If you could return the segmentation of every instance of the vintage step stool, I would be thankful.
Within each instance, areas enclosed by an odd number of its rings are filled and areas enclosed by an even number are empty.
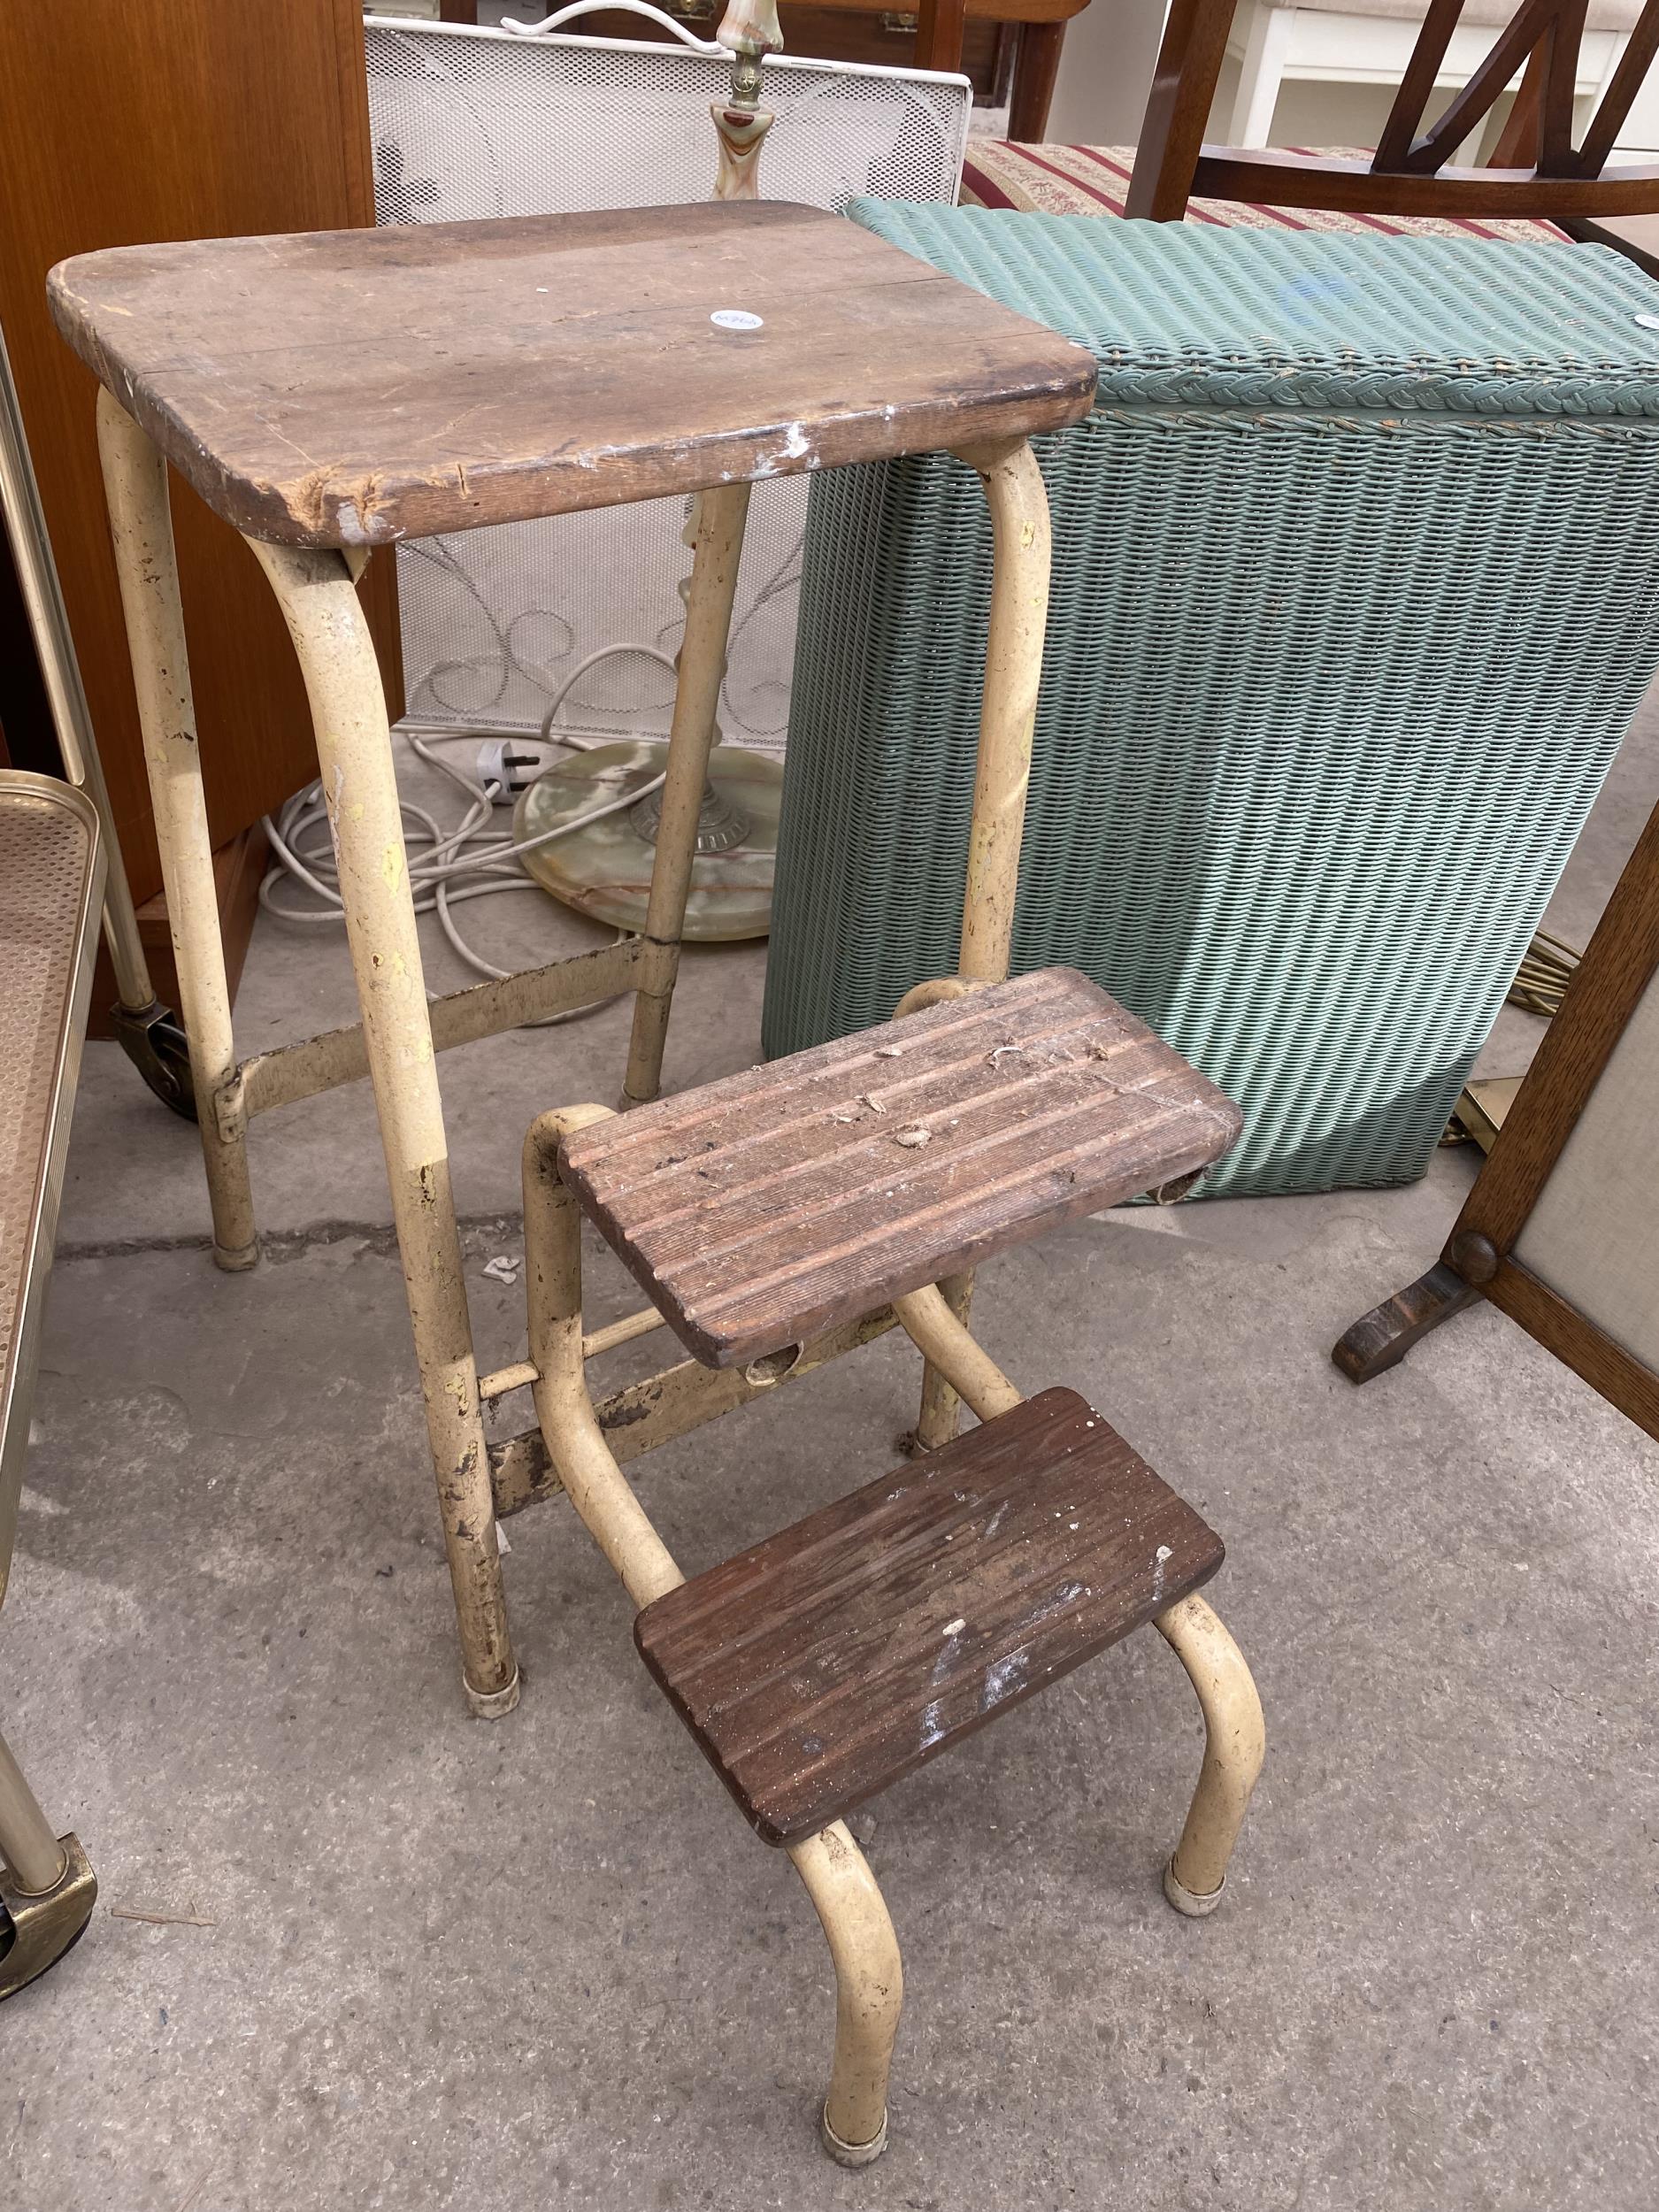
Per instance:
[[[894,1781],[1151,1620],[1182,1659],[1204,1710],[1208,1748],[1185,1829],[1163,1879],[1170,1903],[1192,1916],[1214,1909],[1263,1755],[1262,1714],[1245,1661],[1197,1591],[1222,1563],[1221,1540],[1074,1391],[1050,1388],[1027,1402],[978,1346],[937,1284],[1048,1226],[1149,1191],[1175,1195],[1237,1138],[1239,1110],[1138,1021],[1075,971],[1052,970],[973,989],[960,979],[921,987],[895,1021],[620,1117],[595,1105],[544,1115],[526,1140],[525,1187],[530,1359],[540,1429],[551,1470],[639,1607],[634,1638],[645,1663],[757,1833],[788,1852],[820,1916],[838,1975],[837,2037],[821,2139],[841,2163],[867,2163],[885,2147],[887,2073],[902,1998],[899,1954],[884,1902],[842,1816]],[[630,1489],[584,1379],[580,1216],[588,1214],[718,1388],[723,1371],[741,1370],[752,1386],[783,1378],[826,1333],[898,1322],[983,1425],[687,1581]]]
[[[1048,580],[1048,508],[1026,438],[1086,413],[1097,376],[1092,356],[836,216],[781,202],[729,203],[115,249],[65,261],[50,277],[52,311],[64,334],[101,380],[100,437],[220,1264],[237,1271],[257,1260],[247,1133],[252,1117],[369,1074],[380,1118],[472,1710],[498,1718],[518,1698],[435,1056],[445,1048],[626,992],[635,999],[624,1096],[657,1094],[751,483],[944,446],[962,456],[985,488],[999,548],[989,686],[998,741],[1028,741]],[[645,930],[610,946],[427,1002],[380,672],[355,588],[371,552],[412,538],[695,494],[693,565]],[[363,1022],[237,1060],[168,506],[167,463],[251,545],[283,610],[308,685]],[[981,842],[995,849],[1006,825],[987,813]]]

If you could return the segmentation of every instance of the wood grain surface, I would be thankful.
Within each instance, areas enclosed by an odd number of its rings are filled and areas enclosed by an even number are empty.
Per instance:
[[[1149,1030],[1075,970],[1041,971],[669,1099],[572,1134],[561,1148],[562,1171],[581,1202],[696,1357],[718,1368],[777,1350],[1073,1217],[1191,1176],[1228,1150],[1243,1124],[1238,1108]]]
[[[1514,1246],[1625,1027],[1659,967],[1659,809],[1654,810],[1637,841],[1455,1225],[1446,1252],[1459,1234],[1479,1233],[1503,1256]]]
[[[367,545],[1056,427],[1087,412],[1097,373],[1092,356],[837,216],[784,203],[758,201],[192,243],[81,257],[52,273],[51,305],[64,334],[213,509],[248,534],[279,542]],[[728,311],[760,317],[760,326],[732,328],[712,319]]]
[[[1518,1262],[1505,1258],[1484,1294],[1603,1397],[1650,1435],[1659,1439],[1659,1376]]]
[[[637,1617],[634,1639],[646,1664],[749,1819],[767,1842],[786,1845],[815,1832],[1104,1649],[1208,1580],[1224,1560],[1222,1540],[1074,1391],[1052,1389],[959,1439],[945,1450],[872,1483],[657,1600]]]

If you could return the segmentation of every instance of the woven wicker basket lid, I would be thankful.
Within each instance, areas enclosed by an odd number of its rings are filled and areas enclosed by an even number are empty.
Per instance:
[[[1404,411],[1562,418],[1659,416],[1659,287],[1624,258],[1601,247],[1409,236],[1266,234],[1257,231],[858,199],[848,210],[856,222],[997,300],[1093,349],[1102,366],[1097,404]]]

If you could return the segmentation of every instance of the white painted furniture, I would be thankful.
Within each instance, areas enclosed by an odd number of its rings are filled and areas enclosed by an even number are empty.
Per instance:
[[[1273,6],[1248,0],[1237,9],[1228,50],[1240,60],[1240,76],[1226,143],[1242,147],[1267,146],[1281,85],[1290,81],[1399,86],[1425,13],[1424,0],[1340,0],[1315,8]],[[1640,0],[1590,0],[1576,89],[1582,98],[1599,96],[1623,51],[1640,11]],[[1466,83],[1517,10],[1517,0],[1467,0],[1437,82],[1449,90]]]

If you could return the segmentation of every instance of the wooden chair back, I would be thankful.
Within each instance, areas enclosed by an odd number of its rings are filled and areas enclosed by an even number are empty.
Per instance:
[[[1587,0],[1522,0],[1474,73],[1432,126],[1423,119],[1465,0],[1428,0],[1427,12],[1371,159],[1203,144],[1203,136],[1237,0],[1172,0],[1143,125],[1125,213],[1158,220],[1179,220],[1191,196],[1365,214],[1570,219],[1659,211],[1659,165],[1605,169],[1615,140],[1659,47],[1659,0],[1647,0],[1579,144],[1572,142],[1574,91]],[[1448,166],[1450,157],[1489,113],[1520,71],[1521,85],[1488,166]]]

